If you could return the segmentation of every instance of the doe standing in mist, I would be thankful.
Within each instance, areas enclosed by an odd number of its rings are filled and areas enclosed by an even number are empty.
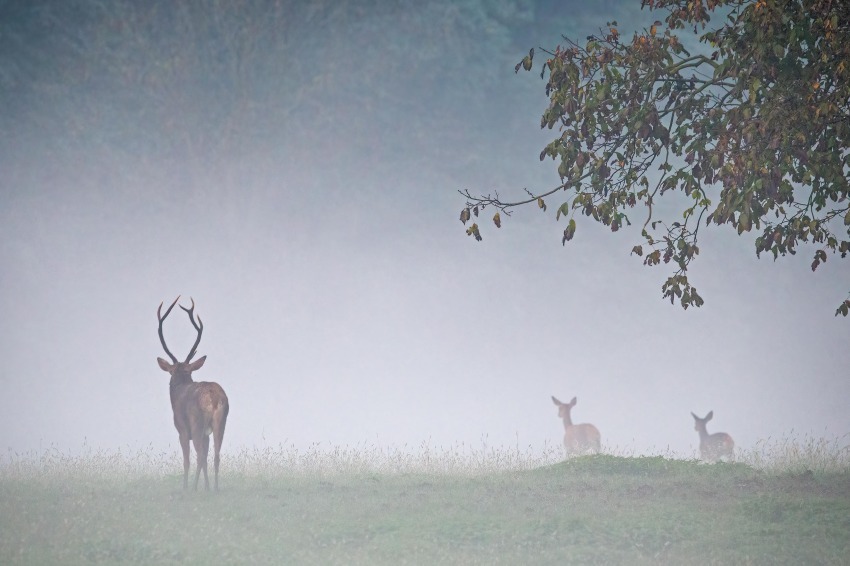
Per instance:
[[[172,364],[161,358],[157,358],[160,368],[168,372],[171,376],[169,388],[175,428],[178,432],[184,460],[184,489],[188,489],[188,474],[190,463],[190,454],[189,441],[193,441],[197,457],[197,467],[193,489],[197,490],[200,473],[203,471],[206,490],[210,490],[207,472],[207,460],[209,448],[209,436],[212,432],[214,439],[214,457],[215,489],[218,490],[218,479],[221,447],[229,408],[228,398],[220,385],[214,382],[194,382],[191,373],[204,365],[206,355],[191,363],[202,336],[203,324],[199,316],[195,322],[193,299],[191,308],[179,307],[188,313],[191,322],[197,333],[197,338],[185,360],[181,363],[169,350],[163,337],[163,322],[180,298],[179,295],[162,316],[160,303],[157,313],[159,324],[158,332],[161,343]]]
[[[576,405],[577,399],[575,396],[569,403],[562,403],[552,395],[552,401],[559,408],[558,415],[563,420],[565,432],[564,437],[564,445],[567,457],[577,454],[582,454],[590,452],[598,453],[601,448],[601,436],[599,431],[593,424],[585,423],[573,425],[571,418],[571,409]]]
[[[707,433],[706,423],[713,418],[713,411],[710,411],[704,418],[700,418],[692,412],[691,413],[695,421],[695,430],[699,433],[700,441],[700,449],[701,459],[708,462],[716,462],[725,456],[734,459],[734,442],[732,438],[729,434],[722,432],[711,434]]]

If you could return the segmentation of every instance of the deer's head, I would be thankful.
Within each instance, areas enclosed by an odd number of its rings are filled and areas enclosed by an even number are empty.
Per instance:
[[[558,407],[558,414],[559,418],[565,418],[570,419],[570,412],[573,407],[577,403],[577,398],[575,397],[568,403],[563,403],[553,396],[552,395],[552,400],[554,404]]]
[[[171,353],[166,344],[163,334],[163,322],[177,303],[180,296],[169,306],[164,315],[161,314],[162,302],[157,311],[159,323],[158,334],[165,353],[170,357],[171,363],[160,357],[156,358],[160,367],[171,375],[171,385],[192,382],[192,372],[204,366],[206,355],[192,362],[202,337],[203,323],[198,315],[196,323],[194,312],[195,305],[193,299],[190,309],[179,305],[188,315],[191,322],[197,333],[196,340],[185,360],[181,362]]]

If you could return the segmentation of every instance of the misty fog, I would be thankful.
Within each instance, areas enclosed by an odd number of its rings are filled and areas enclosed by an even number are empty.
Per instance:
[[[553,214],[523,208],[504,220],[500,230],[481,219],[483,242],[473,241],[457,218],[465,202],[458,189],[520,196],[556,185],[556,165],[537,156],[556,133],[538,128],[547,101],[538,71],[514,73],[514,66],[531,47],[554,47],[562,34],[581,38],[614,18],[639,28],[655,19],[634,1],[587,2],[273,2],[251,8],[223,2],[167,3],[42,1],[0,4],[0,384],[0,446],[3,452],[147,446],[178,449],[155,319],[159,302],[193,298],[206,328],[197,353],[209,357],[194,379],[220,382],[231,400],[223,455],[242,446],[312,445],[559,446],[564,430],[549,396],[578,399],[572,419],[598,426],[605,450],[694,456],[699,442],[690,413],[715,412],[708,431],[726,431],[746,450],[760,440],[796,435],[842,437],[850,431],[849,320],[832,315],[850,288],[850,266],[835,255],[812,274],[810,247],[776,262],[756,259],[751,238],[724,226],[706,229],[690,277],[707,303],[687,312],[660,299],[666,267],[647,268],[628,251],[641,239],[637,225],[614,234],[586,219],[565,247]],[[166,340],[178,359],[184,357],[196,336],[183,311],[175,310],[165,324]]]

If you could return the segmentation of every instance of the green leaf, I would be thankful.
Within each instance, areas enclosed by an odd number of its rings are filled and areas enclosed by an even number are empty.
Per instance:
[[[564,234],[562,240],[562,245],[564,245],[566,241],[570,241],[573,237],[575,233],[576,228],[576,224],[574,219],[570,219],[568,224],[564,231]]]
[[[737,230],[739,235],[745,231],[749,231],[751,226],[750,221],[750,216],[746,213],[740,213],[738,220],[738,226]]]
[[[538,197],[537,201],[538,207],[544,211],[545,212],[547,207],[544,201],[541,197]]]
[[[557,209],[556,214],[556,221],[559,220],[559,219],[561,215],[568,216],[570,208],[569,207],[569,201],[562,203],[560,207]]]
[[[569,172],[569,166],[568,166],[566,161],[562,160],[558,167],[558,173],[560,177],[562,180],[567,177],[567,176]]]

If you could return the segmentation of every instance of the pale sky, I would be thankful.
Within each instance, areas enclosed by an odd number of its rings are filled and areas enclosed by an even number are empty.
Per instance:
[[[532,46],[554,47],[561,32],[581,39],[609,20],[650,23],[656,18],[624,0],[589,8],[589,3],[505,2],[495,9],[487,2],[400,2],[359,10],[312,4],[284,17],[287,33],[259,29],[274,16],[250,17],[252,40],[202,26],[179,27],[204,18],[114,8],[116,14],[67,19],[56,1],[4,15],[0,63],[0,334],[0,451],[154,446],[177,450],[165,371],[158,369],[157,305],[192,296],[206,329],[197,354],[209,357],[194,379],[220,382],[231,401],[223,452],[270,445],[453,445],[528,446],[559,445],[564,430],[549,396],[578,399],[573,420],[595,423],[608,450],[693,455],[699,442],[690,413],[715,412],[708,431],[728,431],[745,450],[761,440],[800,435],[842,437],[850,431],[846,401],[850,395],[850,321],[832,314],[850,289],[850,263],[833,256],[813,274],[808,267],[815,248],[803,247],[796,257],[756,260],[751,235],[739,238],[730,227],[704,229],[690,277],[707,303],[687,312],[660,299],[665,267],[647,268],[628,251],[641,240],[638,225],[614,234],[584,219],[571,243],[561,246],[562,222],[535,207],[516,211],[498,231],[484,215],[482,243],[466,236],[458,217],[464,202],[457,189],[520,197],[558,184],[556,165],[537,156],[556,132],[538,130],[546,100],[538,71],[515,74],[513,67]],[[182,360],[195,337],[184,312],[175,310],[165,326],[168,345]]]

